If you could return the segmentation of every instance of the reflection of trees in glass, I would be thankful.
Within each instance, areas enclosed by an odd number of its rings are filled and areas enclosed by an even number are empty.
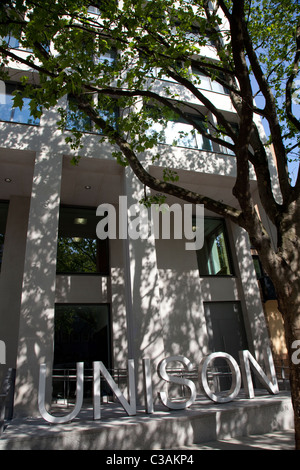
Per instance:
[[[107,305],[75,304],[58,304],[55,308],[55,335],[54,358],[54,364],[55,368],[74,367],[77,362],[84,361],[86,367],[91,367],[94,360],[102,360],[108,365],[110,364],[109,347],[109,311]]]
[[[229,266],[229,262],[227,253],[223,229],[222,225],[220,225],[219,229],[219,233],[215,238],[215,242],[217,249],[218,257],[219,269],[220,267],[218,274],[230,274]]]
[[[232,273],[231,264],[226,239],[224,221],[219,219],[210,218],[206,218],[204,224],[204,243],[203,248],[197,251],[197,257],[200,275],[206,276],[209,275],[231,275]]]
[[[98,272],[97,267],[97,239],[74,237],[59,237],[58,240],[57,263],[57,272],[82,273],[94,273]]]
[[[60,310],[58,316],[56,313],[55,320],[55,333],[56,337],[60,337],[60,341],[63,338],[69,338],[73,330],[74,326],[75,317],[76,313],[74,308],[72,307],[68,307],[70,308]]]
[[[96,237],[96,226],[99,220],[96,215],[96,209],[92,208],[84,208],[72,206],[62,206],[60,210],[57,255],[57,273],[64,274],[94,274],[109,275],[109,250],[108,239],[101,240]]]

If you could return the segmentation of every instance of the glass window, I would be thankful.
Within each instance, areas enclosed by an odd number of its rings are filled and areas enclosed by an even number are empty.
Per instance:
[[[57,399],[60,398],[71,399],[76,397],[76,381],[73,379],[76,374],[76,362],[83,362],[85,370],[84,393],[85,398],[91,397],[93,393],[92,380],[92,369],[94,361],[102,361],[107,368],[111,370],[111,339],[109,309],[108,304],[57,304],[55,307],[55,324],[54,347],[53,374],[53,398]]]
[[[204,243],[203,248],[197,251],[197,259],[200,276],[224,276],[233,275],[232,265],[229,250],[224,220],[215,218],[205,218],[204,223]]]
[[[192,74],[197,77],[197,79],[201,80],[201,83],[198,84],[199,88],[224,94],[229,94],[229,93],[228,89],[221,84],[215,80],[213,80],[209,77],[203,74],[196,66],[192,66]]]
[[[212,148],[211,141],[206,137],[196,130],[194,128],[191,124],[182,119],[173,120],[169,120],[165,128],[159,123],[152,122],[150,117],[150,127],[147,132],[149,136],[156,132],[159,134],[159,139],[160,143],[164,143],[170,145],[175,145],[190,148],[206,150],[210,151]],[[193,117],[204,130],[204,122],[201,120]]]
[[[95,57],[95,63],[101,63],[108,66],[112,66],[115,64],[117,57],[117,51],[114,49],[109,50],[109,51],[101,53],[101,52],[97,55]]]
[[[226,154],[229,155],[233,155],[235,154],[233,150],[224,146],[221,146],[221,152]],[[234,143],[230,136],[224,135],[221,136],[221,137],[224,141],[229,143],[233,145]],[[237,134],[238,132],[238,124],[233,122],[230,122],[230,124],[233,129]]]
[[[93,128],[91,119],[80,110],[78,108],[75,101],[70,97],[68,97],[67,114],[66,128],[70,130],[73,129],[83,132],[92,132]]]
[[[7,202],[0,202],[0,271],[1,269],[2,261],[4,246],[5,235],[7,218],[9,203]]]
[[[23,100],[23,106],[21,110],[19,107],[13,107],[14,94],[16,90],[21,89],[21,85],[12,83],[7,83],[3,81],[0,81],[0,120],[5,121],[34,125],[39,125],[40,120],[31,116],[30,103],[30,99],[25,97]]]
[[[88,12],[91,13],[98,15],[100,14],[100,12],[99,8],[98,8],[94,6],[89,6],[88,8]]]
[[[19,47],[19,40],[14,37],[10,35],[8,35],[4,37],[3,36],[2,41],[4,41],[10,48],[14,49],[18,49]]]
[[[8,47],[12,49],[17,49],[22,50],[28,52],[32,52],[32,49],[28,47],[24,46],[21,41],[10,34],[6,36],[1,38],[6,44],[7,42]],[[44,48],[47,50],[48,45],[44,44]]]
[[[69,130],[74,130],[82,132],[88,132],[100,134],[105,134],[101,129],[96,128],[90,117],[88,116],[78,108],[76,102],[70,97],[68,98],[67,113],[66,128]],[[118,115],[118,111],[116,107],[113,114],[108,111],[102,110],[98,110],[98,115],[106,121],[110,120],[112,121],[112,125],[116,125]],[[96,107],[96,101],[95,104]]]
[[[61,207],[59,221],[58,243],[57,254],[57,274],[90,274],[109,275],[108,246],[108,240],[101,240],[96,237],[96,226],[100,218],[96,218],[96,209],[92,209],[73,207]]]
[[[110,349],[109,306],[106,304],[57,304],[55,307],[55,330],[54,367],[74,367],[77,362],[85,362],[85,367],[92,368],[92,362],[97,360],[103,362],[108,367],[110,367]]]

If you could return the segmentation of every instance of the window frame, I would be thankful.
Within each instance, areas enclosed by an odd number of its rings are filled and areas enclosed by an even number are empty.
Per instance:
[[[226,221],[224,218],[216,217],[212,217],[204,216],[204,230],[205,232],[205,221],[219,221],[220,224],[211,230],[208,235],[214,239],[208,240],[204,233],[204,242],[203,246],[200,250],[196,250],[197,266],[198,266],[199,276],[202,278],[206,277],[227,278],[236,277],[234,266],[232,252],[230,244],[229,239]],[[218,235],[218,234],[214,237],[219,227],[220,225],[223,230],[219,233],[223,235],[223,238],[225,253],[221,255],[227,259],[227,263],[226,268],[229,272],[228,273],[220,272],[224,269],[223,265],[218,272],[209,273],[210,270],[215,271],[215,266],[213,266],[214,261],[212,252],[212,248]],[[193,225],[195,225],[197,220],[193,216]],[[218,261],[220,260],[219,253],[218,255]],[[205,269],[202,268],[205,263]],[[210,246],[207,244],[210,243]],[[200,258],[202,255],[202,259]]]
[[[57,243],[56,266],[56,275],[79,276],[97,276],[108,277],[110,273],[109,239],[101,240],[96,236],[96,224],[99,220],[99,218],[96,214],[96,208],[80,206],[65,205],[61,205],[60,209],[58,230]],[[71,239],[72,238],[81,238],[90,239],[96,242],[95,246],[96,250],[95,255],[95,271],[80,271],[68,269],[63,270],[59,268],[59,238]],[[63,232],[67,229],[60,227],[65,223],[62,217],[64,211],[70,211],[68,215],[73,218],[80,218],[89,211],[95,220],[95,227],[93,224],[95,237],[83,236],[84,230],[80,230],[80,223],[74,230],[74,235],[60,235],[61,231]],[[67,230],[71,233],[73,226],[68,226]],[[102,268],[101,266],[101,253],[104,259]],[[73,215],[70,214],[74,211]],[[77,211],[79,215],[76,215]]]
[[[0,80],[0,87],[3,83],[5,87],[5,93],[0,92],[0,121],[9,123],[26,125],[30,126],[39,127],[40,125],[40,118],[34,118],[30,113],[30,109],[29,105],[30,101],[30,98],[24,97],[23,100],[23,106],[21,110],[18,106],[13,108],[13,99],[14,95],[13,92],[19,90],[24,90],[24,87],[18,82]],[[10,115],[10,119],[3,119],[1,115],[1,106],[9,106],[8,111]],[[24,119],[18,121],[15,116],[19,113],[20,117],[27,116],[27,121],[26,123]],[[5,104],[1,103],[1,99],[2,95],[5,99]],[[10,103],[6,105],[7,97],[9,97]],[[34,122],[28,122],[30,118]],[[9,88],[11,91],[7,92]],[[24,114],[26,111],[26,115]]]
[[[159,144],[164,145],[172,146],[175,140],[176,142],[176,147],[180,148],[184,148],[194,150],[202,151],[213,152],[213,148],[212,143],[209,139],[201,134],[193,125],[189,123],[183,118],[179,117],[179,118],[169,120],[165,128],[161,124],[157,122],[153,122],[153,126],[146,131],[150,136],[152,132],[157,132],[158,134],[163,133],[164,137],[161,141],[158,142]],[[186,131],[191,135],[185,136],[180,136],[180,132],[186,133],[183,131],[175,131],[176,136],[172,137],[171,134],[172,130],[167,127],[173,123],[175,125],[182,125],[186,124],[191,129]],[[196,146],[190,145],[184,145],[182,139],[187,139],[194,139]],[[189,116],[196,121],[198,121],[200,126],[203,124],[204,126],[204,120],[199,117],[190,114]],[[149,116],[150,121],[152,116]],[[157,130],[154,128],[158,126]],[[168,132],[170,133],[168,139]]]
[[[57,371],[57,367],[61,363],[56,363],[55,352],[55,346],[57,338],[56,333],[57,335],[56,325],[57,317],[57,313],[60,308],[68,308],[77,307],[81,308],[88,307],[105,307],[106,309],[107,321],[106,326],[107,324],[107,334],[108,332],[107,341],[107,354],[108,364],[105,364],[109,370],[112,366],[112,358],[113,360],[112,351],[112,336],[111,313],[111,307],[109,302],[55,302],[54,325],[54,346],[53,365]],[[74,365],[76,369],[76,361],[69,364]],[[67,367],[65,368],[58,368],[61,369],[71,369]]]
[[[107,134],[102,129],[98,129],[95,124],[90,117],[86,115],[79,109],[75,110],[70,109],[69,102],[72,101],[72,98],[68,96],[67,98],[66,113],[66,125],[65,127],[66,131],[73,131],[80,132],[88,134],[94,134],[104,136]],[[71,119],[72,114],[76,115],[78,113],[79,118],[85,119],[87,123],[87,129],[75,127],[75,125],[71,126],[68,124],[68,120]],[[119,108],[116,106],[114,110],[114,124],[117,128],[117,120],[119,116]],[[105,118],[105,116],[100,113],[100,117]],[[73,101],[75,108],[76,106],[75,100]],[[97,107],[96,99],[96,98],[94,103]],[[102,110],[104,115],[105,111]]]

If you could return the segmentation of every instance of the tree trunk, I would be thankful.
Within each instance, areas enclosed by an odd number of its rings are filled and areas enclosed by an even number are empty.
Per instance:
[[[300,450],[300,371],[299,354],[296,354],[300,347],[300,283],[298,279],[298,282],[290,283],[285,286],[281,286],[281,290],[277,289],[278,307],[283,316],[285,332],[286,345],[287,345],[289,361],[289,377],[292,403],[294,412],[295,438],[295,444],[296,450]]]

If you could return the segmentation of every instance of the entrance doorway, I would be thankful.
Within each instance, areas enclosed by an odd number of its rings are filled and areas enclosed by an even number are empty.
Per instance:
[[[76,362],[84,362],[85,375],[84,392],[85,397],[91,396],[92,392],[92,373],[93,361],[102,361],[107,369],[111,369],[111,338],[109,312],[109,305],[105,304],[57,304],[55,308],[55,327],[54,350],[53,373],[53,398],[69,398],[73,396],[76,388]]]
[[[208,336],[208,341],[210,352],[225,352],[229,354],[239,363],[239,351],[248,349],[247,341],[241,306],[239,302],[227,302],[205,302],[204,305]],[[231,387],[229,368],[227,362],[222,359],[217,359],[214,364],[215,369],[211,375],[219,379],[214,381],[221,390],[227,390]]]

